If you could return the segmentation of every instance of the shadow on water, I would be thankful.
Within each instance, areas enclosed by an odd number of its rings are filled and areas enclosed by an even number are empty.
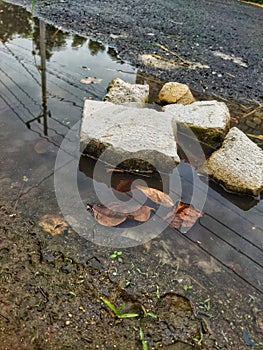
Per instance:
[[[38,219],[44,214],[58,213],[59,209],[57,205],[53,181],[55,159],[60,144],[70,128],[81,119],[84,96],[93,99],[102,100],[108,84],[113,78],[117,77],[130,82],[150,84],[150,102],[154,102],[159,91],[164,82],[140,72],[119,59],[117,53],[110,47],[94,40],[62,32],[58,29],[34,18],[23,9],[0,1],[0,54],[1,58],[0,73],[0,107],[1,127],[0,134],[2,149],[0,157],[1,165],[1,196],[7,198],[13,206]],[[263,292],[262,265],[263,199],[229,193],[216,183],[211,181],[204,209],[204,215],[186,235],[176,230],[179,240],[188,244],[192,244],[200,253],[204,253],[245,281],[253,289]],[[242,103],[234,101],[225,101],[231,110],[232,125],[240,128],[262,147],[263,143],[259,136],[263,134],[263,109],[254,101],[246,101]],[[95,161],[89,158],[81,157],[78,175],[80,195],[84,203],[97,201],[92,182]],[[193,167],[184,160],[178,167],[183,183],[183,199],[186,203],[191,196],[193,183],[192,175]],[[114,175],[112,180],[115,185],[124,180],[138,179],[138,175],[121,173]],[[146,179],[150,186],[166,191],[157,174]],[[101,83],[85,85],[79,81],[87,76],[102,79]],[[200,100],[214,99],[223,100],[217,96],[208,96],[195,93],[195,97]],[[197,190],[201,192],[204,185],[200,179]],[[102,164],[102,175],[98,182],[103,182],[103,172],[107,171]]]

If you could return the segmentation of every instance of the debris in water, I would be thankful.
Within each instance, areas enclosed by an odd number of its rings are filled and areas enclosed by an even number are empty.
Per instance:
[[[80,80],[80,82],[84,84],[93,84],[91,83],[96,84],[101,83],[102,79],[94,77],[87,77]]]

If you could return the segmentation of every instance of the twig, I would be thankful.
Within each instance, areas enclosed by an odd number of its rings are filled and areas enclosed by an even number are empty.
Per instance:
[[[17,197],[13,210],[15,211],[17,207],[19,200],[21,196],[22,192],[24,188],[25,183],[22,183],[22,185],[17,196]]]
[[[248,136],[252,138],[255,138],[259,140],[263,141],[263,135],[259,135],[249,134],[250,133],[246,134]]]
[[[156,54],[149,54],[153,57],[164,61],[167,62],[177,65],[183,66],[187,66],[187,67],[191,66],[191,64],[187,62],[180,62],[166,58],[160,56]]]
[[[260,110],[263,105],[262,104],[258,104],[260,105],[248,113],[244,114],[242,117],[242,118],[246,118],[251,115],[255,113],[259,108]]]
[[[158,43],[154,44],[159,47],[164,51],[167,52],[181,60],[182,62],[188,64],[186,65],[190,65],[190,63],[188,62],[175,52],[172,51],[165,47],[165,46]]]
[[[7,322],[11,322],[10,321],[7,317],[0,313],[0,316],[4,318]]]

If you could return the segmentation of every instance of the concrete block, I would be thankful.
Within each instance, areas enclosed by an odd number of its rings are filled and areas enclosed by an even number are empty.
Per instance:
[[[136,102],[142,105],[148,102],[149,94],[149,85],[134,84],[126,82],[119,78],[114,78],[110,83],[107,89],[107,93],[104,100],[110,102],[117,104],[125,104],[133,102]]]
[[[214,101],[198,101],[186,106],[175,104],[168,105],[164,107],[164,110],[171,113],[173,117],[173,123],[180,127],[182,129],[187,128],[191,128],[191,129],[199,140],[213,147],[217,146],[221,144],[230,127],[230,114],[228,108],[225,103]]]
[[[202,171],[205,171],[212,177],[224,185],[225,188],[231,191],[250,194],[256,196],[263,190],[263,150],[260,148],[252,141],[240,130],[235,127],[230,129],[229,133],[227,134],[222,146],[219,150],[213,153],[207,161]]]
[[[80,134],[81,149],[86,148],[86,152],[98,158],[103,154],[103,160],[108,163],[114,165],[124,161],[125,168],[133,168],[143,170],[149,170],[149,163],[159,171],[166,173],[171,172],[180,160],[177,154],[177,148],[174,134],[175,131],[172,125],[172,119],[170,114],[165,112],[159,112],[153,109],[141,108],[137,108],[105,102],[86,100],[84,106],[83,116]]]

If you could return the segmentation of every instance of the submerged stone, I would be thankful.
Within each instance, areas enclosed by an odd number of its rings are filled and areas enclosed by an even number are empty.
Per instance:
[[[167,173],[171,172],[172,170],[180,160],[177,154],[177,148],[170,114],[165,112],[159,112],[155,110],[146,108],[137,108],[105,102],[86,100],[84,105],[83,116],[80,134],[81,149],[85,148],[85,152],[101,160],[114,166],[122,163],[122,167],[129,169],[144,170],[155,170]]]
[[[221,144],[230,127],[230,114],[228,108],[225,103],[214,101],[198,101],[186,106],[175,104],[168,105],[164,107],[164,110],[171,113],[173,117],[173,122],[182,129],[189,128],[194,132],[199,141],[203,142],[213,147]]]
[[[189,88],[186,84],[182,84],[177,82],[169,82],[165,84],[164,84],[159,93],[158,98],[160,103],[167,104],[171,104],[176,103],[186,105],[195,102],[195,100]]]
[[[134,84],[126,82],[119,78],[114,78],[109,84],[107,89],[107,93],[104,100],[110,102],[117,104],[123,104],[127,103],[136,102],[143,105],[148,102],[149,94],[149,85]]]
[[[256,196],[263,190],[263,151],[240,130],[234,126],[227,134],[222,146],[219,150],[213,153],[206,163],[203,169],[205,171],[215,179],[224,185],[226,189],[237,192],[251,194]]]

